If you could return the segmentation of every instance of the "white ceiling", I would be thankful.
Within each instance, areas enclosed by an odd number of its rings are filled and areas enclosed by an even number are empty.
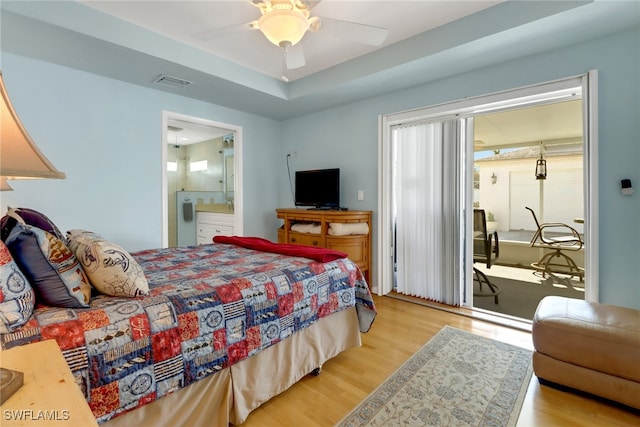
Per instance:
[[[167,123],[167,141],[169,145],[189,145],[209,140],[227,135],[233,132],[228,129],[219,128],[215,126],[207,125],[175,119],[170,119]]]
[[[282,75],[282,52],[280,48],[270,43],[259,30],[251,29],[248,23],[261,17],[260,11],[250,0],[144,1],[113,1],[79,0],[82,4],[123,20],[179,41],[279,80]],[[334,34],[321,29],[317,32],[307,32],[301,42],[307,64],[300,68],[289,70],[287,76],[290,82],[417,35],[498,4],[505,0],[413,0],[409,1],[351,0],[317,0],[311,16],[324,17],[373,26],[387,28],[388,35],[384,43],[376,47],[350,40],[348,35]],[[210,40],[201,40],[199,35],[208,31],[223,28],[230,28]]]
[[[272,45],[258,31],[248,31],[204,42],[193,35],[227,25],[232,26],[256,19],[260,12],[249,0],[143,1],[37,0],[22,1],[0,0],[2,51],[51,63],[269,118],[282,120],[424,84],[500,63],[561,48],[640,25],[640,1],[565,0],[450,1],[414,0],[405,1],[323,0],[313,10],[314,15],[389,28],[388,40],[376,49],[322,32],[307,34],[302,42],[308,65],[290,71],[288,84],[280,80],[282,59],[278,48]],[[158,85],[153,81],[161,74],[178,77],[194,83],[182,89]],[[4,69],[5,84],[11,85],[11,73]]]
[[[83,4],[107,14],[192,46],[277,79],[282,76],[282,53],[280,48],[270,43],[260,31],[252,29],[248,23],[260,18],[260,10],[249,0],[195,1],[112,1],[78,0]],[[301,42],[306,62],[305,66],[286,71],[290,81],[302,78],[465,17],[500,3],[505,0],[482,1],[478,0],[466,1],[374,1],[321,0],[313,4],[312,15],[386,28],[389,34],[384,42],[376,47],[339,37],[323,31],[307,32]],[[581,136],[580,101],[528,108],[476,117],[474,131],[478,149],[489,149],[501,146],[516,146],[532,142],[547,141]],[[204,141],[228,132],[217,128],[177,122],[180,132],[168,131],[169,143],[183,145]],[[202,40],[201,34],[216,33],[213,37]]]

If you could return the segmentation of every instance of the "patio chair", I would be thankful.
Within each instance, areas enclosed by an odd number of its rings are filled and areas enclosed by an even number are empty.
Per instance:
[[[494,261],[499,257],[499,242],[497,232],[488,233],[487,228],[485,211],[482,209],[474,209],[473,260],[474,263],[479,262],[485,264],[487,268],[491,268]],[[472,294],[475,296],[483,297],[490,296],[494,297],[495,304],[498,304],[498,296],[502,290],[497,285],[493,284],[483,272],[474,267],[474,282],[478,282],[479,291]],[[483,291],[483,283],[487,286],[488,290]]]
[[[579,267],[571,257],[563,252],[564,250],[577,251],[583,247],[584,243],[579,233],[572,227],[567,224],[561,223],[539,222],[533,209],[526,207],[531,213],[534,219],[537,229],[530,243],[531,247],[540,247],[553,250],[545,254],[536,262],[531,264],[535,269],[542,272],[542,278],[546,277],[546,274],[552,275],[555,273],[568,275],[571,277],[577,277],[581,282],[584,278],[584,269]],[[545,235],[545,231],[553,234],[552,237]]]

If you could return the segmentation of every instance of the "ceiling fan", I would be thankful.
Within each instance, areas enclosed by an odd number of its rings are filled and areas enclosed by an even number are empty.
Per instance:
[[[261,16],[256,20],[246,23],[218,28],[193,35],[202,40],[209,40],[233,31],[250,30],[259,30],[271,43],[283,49],[283,67],[282,80],[288,81],[286,70],[305,66],[304,52],[300,43],[307,31],[327,33],[332,36],[374,46],[382,44],[387,37],[388,29],[380,27],[317,16],[311,16],[311,11],[321,0],[312,1],[308,0],[247,0],[260,10]]]

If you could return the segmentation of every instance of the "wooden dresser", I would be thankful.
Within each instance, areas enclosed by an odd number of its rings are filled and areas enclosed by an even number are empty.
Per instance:
[[[347,253],[350,259],[359,266],[367,282],[371,288],[370,277],[372,254],[372,211],[309,210],[303,209],[277,209],[277,218],[284,220],[284,224],[278,229],[278,242],[311,246],[322,247]],[[368,234],[340,235],[329,235],[329,223],[342,224],[349,224],[366,223],[368,230]],[[291,229],[295,224],[311,224],[315,226],[314,232],[298,232]]]

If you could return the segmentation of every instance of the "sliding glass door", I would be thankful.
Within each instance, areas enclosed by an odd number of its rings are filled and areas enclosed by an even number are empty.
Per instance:
[[[597,247],[597,154],[596,87],[597,71],[581,76],[415,110],[381,116],[379,122],[380,135],[379,158],[378,269],[377,273],[378,293],[384,295],[394,290],[455,305],[473,306],[473,283],[472,222],[474,182],[474,118],[488,113],[559,102],[570,99],[581,99],[583,116],[583,181],[583,190],[585,254],[585,300],[597,301],[598,278],[597,273],[598,254]],[[424,146],[409,148],[411,139],[423,141]],[[451,131],[447,136],[444,130],[453,125],[457,136]]]

